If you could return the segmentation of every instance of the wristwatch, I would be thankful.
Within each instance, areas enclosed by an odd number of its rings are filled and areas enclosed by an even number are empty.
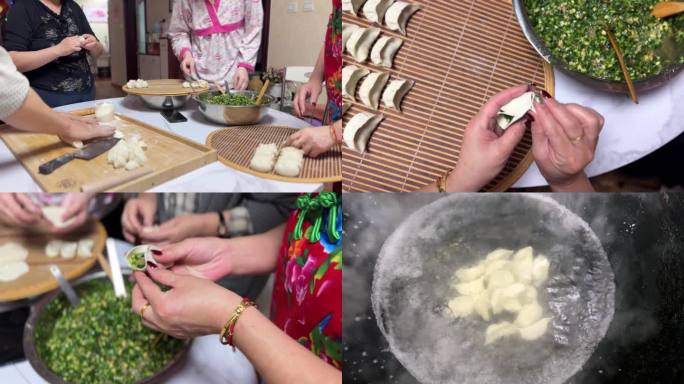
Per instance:
[[[216,212],[219,218],[218,233],[219,237],[226,237],[228,234],[228,230],[225,219],[224,214],[222,211],[218,211]]]

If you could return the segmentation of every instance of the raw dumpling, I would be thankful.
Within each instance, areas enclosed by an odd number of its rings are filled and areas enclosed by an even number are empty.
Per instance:
[[[547,258],[542,255],[538,255],[534,260],[532,264],[532,276],[534,285],[538,287],[542,285],[548,278],[549,268],[550,264]]]
[[[485,346],[492,343],[500,338],[509,336],[514,335],[518,333],[518,329],[510,323],[505,321],[499,323],[493,324],[487,327],[485,338]]]
[[[297,177],[301,172],[304,160],[304,152],[298,148],[290,147],[284,147],[281,151],[274,168],[275,172],[280,175],[290,177]]]
[[[408,21],[414,13],[418,11],[421,7],[417,4],[401,1],[397,1],[388,8],[386,12],[385,19],[386,26],[391,30],[398,31],[405,35],[406,35],[406,28]]]
[[[451,300],[448,304],[449,309],[451,310],[454,316],[459,317],[466,317],[470,315],[473,311],[474,307],[474,299],[469,296],[458,296]]]
[[[112,123],[115,119],[115,113],[116,107],[110,103],[105,102],[97,105],[95,114],[96,118],[99,123]]]
[[[456,271],[455,274],[459,281],[466,282],[481,278],[485,271],[484,265],[478,263],[478,265],[471,267],[462,268]]]
[[[394,57],[403,44],[403,40],[399,38],[387,36],[382,36],[375,43],[371,51],[371,60],[373,64],[392,69]]]
[[[198,80],[197,82],[199,86],[199,87],[206,88],[208,87],[208,82],[205,80]]]
[[[523,306],[518,313],[515,321],[515,325],[520,328],[526,327],[531,325],[541,319],[543,310],[539,304],[535,302]]]
[[[136,88],[136,80],[129,80],[126,85],[127,88]]]
[[[353,14],[357,16],[358,12],[366,1],[367,0],[342,0],[342,9],[344,12],[348,12]]]
[[[500,109],[496,117],[497,124],[500,129],[500,134],[523,117],[530,111],[534,110],[533,106],[535,100],[540,103],[541,97],[537,92],[528,92],[514,99],[502,107]]]
[[[342,86],[343,96],[355,101],[355,94],[358,83],[360,79],[368,75],[370,71],[358,67],[354,65],[349,65],[344,67],[342,71]]]
[[[46,244],[45,253],[48,258],[54,258],[59,256],[60,255],[61,249],[63,242],[62,240],[51,240]]]
[[[79,242],[64,242],[61,247],[60,252],[60,256],[65,259],[71,259],[75,257],[77,253],[78,243]]]
[[[380,114],[376,115],[371,113],[362,112],[354,116],[346,125],[343,134],[344,141],[347,146],[361,153],[365,153],[369,141],[372,134],[380,123],[384,118],[384,115]]]
[[[377,28],[358,28],[357,30],[353,31],[347,42],[346,46],[348,53],[352,55],[355,60],[360,63],[364,62],[368,59],[371,47],[380,34],[382,32]]]
[[[182,87],[185,88],[191,88],[191,86],[190,82],[186,81],[182,83]]]
[[[250,163],[250,168],[251,168],[260,172],[264,172],[266,173],[271,172],[275,164],[278,153],[278,148],[276,144],[259,144],[255,151],[254,155]]]
[[[377,110],[379,106],[379,103],[382,91],[390,77],[389,73],[385,73],[373,72],[366,77],[359,88],[359,95],[362,102],[366,107]]]
[[[60,206],[43,206],[42,209],[43,216],[49,221],[57,228],[62,228],[68,226],[74,220],[72,219],[65,222],[62,219],[65,209]]]
[[[485,290],[484,281],[483,277],[469,282],[455,284],[454,287],[460,295],[472,296],[476,296]]]
[[[347,52],[347,43],[353,32],[360,28],[360,27],[354,24],[344,23],[342,23],[343,49],[343,51]]]
[[[414,83],[413,81],[405,80],[392,80],[389,84],[383,93],[382,97],[383,103],[387,108],[392,108],[400,112],[401,112],[401,104],[403,99],[413,87]]]
[[[94,240],[90,239],[81,239],[78,243],[77,252],[77,256],[80,258],[88,258],[92,256],[92,253],[94,245]]]
[[[15,262],[4,263],[0,264],[0,282],[8,282],[13,281],[17,279],[29,271],[29,267],[27,263],[23,261],[13,261]]]
[[[392,4],[396,0],[368,0],[363,7],[363,13],[366,19],[370,21],[378,24],[382,24],[383,19],[388,9]]]
[[[519,330],[520,335],[522,339],[530,341],[536,340],[545,334],[549,324],[550,318],[544,318],[531,325],[527,327],[521,328]]]

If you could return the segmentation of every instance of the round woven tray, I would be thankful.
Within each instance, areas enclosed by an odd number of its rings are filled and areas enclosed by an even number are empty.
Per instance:
[[[185,88],[181,87],[184,81],[177,79],[163,79],[159,80],[148,80],[149,87],[145,88],[128,88],[125,84],[122,88],[123,91],[131,95],[148,96],[184,96],[207,91],[210,88],[206,87]]]
[[[283,146],[286,139],[298,130],[293,128],[281,126],[265,125],[246,126],[222,129],[212,132],[206,140],[206,144],[216,150],[221,162],[234,169],[260,177],[280,181],[298,183],[323,183],[338,182],[342,180],[341,171],[342,149],[338,146],[316,158],[305,157],[303,168],[300,176],[295,178],[278,175],[274,173],[263,173],[255,171],[249,167],[251,160],[258,145],[264,143],[275,143]]]
[[[466,125],[488,99],[502,90],[522,84],[533,83],[554,95],[554,79],[552,67],[544,62],[533,49],[522,33],[509,0],[488,1],[411,0],[422,8],[410,19],[406,37],[382,27],[382,35],[404,38],[404,43],[394,61],[394,67],[390,70],[367,63],[358,64],[348,55],[344,55],[344,65],[353,64],[374,71],[390,72],[392,79],[414,80],[416,84],[402,104],[403,113],[381,107],[380,111],[369,110],[360,103],[354,103],[344,117],[345,123],[357,113],[365,111],[384,114],[385,118],[373,135],[366,153],[362,154],[344,147],[342,169],[345,191],[414,191],[432,183],[447,171],[454,168],[458,160]],[[484,190],[490,191],[504,191],[516,182],[532,163],[531,135],[528,131],[526,136],[516,148],[505,168]],[[364,18],[345,13],[343,22],[368,27],[378,27]]]

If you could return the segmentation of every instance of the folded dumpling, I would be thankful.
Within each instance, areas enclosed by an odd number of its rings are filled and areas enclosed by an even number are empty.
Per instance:
[[[527,92],[522,95],[512,100],[508,103],[501,107],[496,117],[497,124],[501,134],[512,125],[524,117],[530,111],[534,111],[534,101],[540,102],[541,96],[535,92]]]
[[[369,0],[364,3],[363,9],[363,13],[366,18],[370,21],[378,24],[382,24],[383,19],[389,7],[393,4],[395,0]]]
[[[347,52],[358,62],[365,62],[368,58],[372,45],[379,36],[381,32],[379,28],[358,28],[352,32],[346,44]]]
[[[420,9],[420,5],[403,1],[398,1],[393,4],[387,9],[385,17],[385,25],[391,30],[398,31],[405,35],[408,22],[412,15]]]
[[[344,142],[349,147],[361,153],[364,153],[371,136],[380,123],[385,117],[381,114],[375,114],[363,112],[356,115],[346,124],[343,135]]]
[[[349,98],[350,100],[355,101],[355,95],[357,86],[360,79],[368,75],[370,71],[358,67],[354,65],[349,65],[344,67],[342,71],[342,87],[343,97]]]
[[[382,98],[383,104],[388,108],[392,108],[400,112],[401,112],[401,103],[404,98],[412,88],[414,84],[414,81],[404,80],[392,80],[389,84],[383,93]]]
[[[342,23],[343,48],[343,51],[347,51],[347,50],[346,46],[349,39],[354,31],[360,28],[360,27],[354,24],[344,23]]]
[[[373,72],[366,77],[359,88],[359,95],[363,104],[369,108],[377,110],[379,106],[379,103],[382,92],[390,77],[389,73]]]
[[[371,60],[374,64],[389,68],[392,68],[394,57],[403,44],[403,40],[399,38],[387,36],[382,36],[375,43],[371,51]]]
[[[342,0],[342,9],[344,12],[348,12],[357,15],[358,12],[366,1],[367,0]]]
[[[259,144],[255,151],[250,163],[250,168],[260,172],[269,173],[273,169],[278,153],[278,146],[274,143],[269,144]]]

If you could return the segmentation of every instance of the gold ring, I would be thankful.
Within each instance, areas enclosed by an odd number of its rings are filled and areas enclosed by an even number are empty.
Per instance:
[[[151,306],[150,303],[145,303],[147,304],[143,305],[139,311],[140,316],[142,319],[144,315],[144,311]]]

